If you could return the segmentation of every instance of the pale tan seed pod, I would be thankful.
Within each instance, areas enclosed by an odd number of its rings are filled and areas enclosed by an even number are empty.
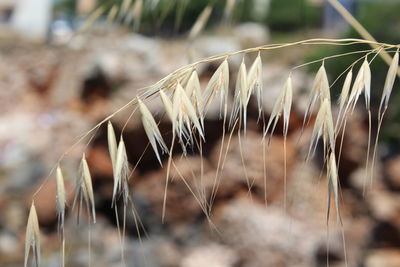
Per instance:
[[[191,75],[188,81],[186,88],[186,93],[190,99],[191,99],[193,104],[196,108],[201,121],[203,127],[203,101],[201,88],[200,83],[197,72],[194,70]]]
[[[78,177],[75,189],[75,197],[73,206],[74,208],[78,200],[80,209],[80,203],[84,200],[88,211],[92,210],[91,211],[91,215],[93,223],[96,223],[95,205],[94,196],[91,177],[90,171],[86,159],[85,154],[83,154],[81,161],[80,172],[81,170],[80,176]],[[78,211],[78,217],[80,212]]]
[[[119,194],[122,194],[125,206],[128,204],[129,190],[128,183],[129,169],[129,165],[126,152],[126,148],[122,136],[121,136],[117,151],[115,167],[113,172],[114,178],[114,184],[112,202],[112,207],[115,203]]]
[[[62,172],[60,166],[58,166],[56,170],[56,188],[57,192],[56,197],[56,207],[60,230],[64,227],[65,212],[66,206],[66,194],[64,180]]]
[[[334,128],[332,115],[330,102],[328,99],[324,99],[322,103],[318,112],[312,133],[311,137],[311,141],[308,155],[307,157],[314,154],[319,138],[322,136],[324,143],[324,147],[325,151],[331,150],[334,151],[335,145],[335,132]]]
[[[227,60],[225,59],[217,69],[209,81],[207,85],[203,95],[204,111],[205,112],[212,101],[215,95],[219,93],[220,94],[221,108],[224,103],[226,104],[229,87],[229,65]]]
[[[240,113],[240,116],[243,116],[244,130],[246,132],[247,110],[248,101],[250,96],[250,92],[247,80],[247,75],[246,66],[243,60],[239,68],[239,69],[236,81],[234,100],[232,113],[230,121],[230,126],[231,126]]]
[[[286,82],[285,81],[284,89],[283,89],[285,92],[283,103],[283,111],[284,129],[284,135],[286,136],[288,131],[292,102],[293,95],[292,82],[291,76],[289,74],[289,76]]]
[[[160,93],[160,97],[164,105],[165,110],[167,115],[171,122],[174,122],[175,120],[173,113],[172,107],[172,103],[170,99],[165,93],[163,90],[160,90],[159,95]]]
[[[352,70],[350,70],[347,74],[342,88],[340,96],[338,101],[339,103],[339,109],[338,118],[338,122],[340,122],[344,110],[343,109],[347,103],[349,95],[350,87],[351,87],[352,75]]]
[[[387,108],[389,99],[390,97],[397,74],[398,67],[399,63],[399,52],[396,52],[393,58],[391,63],[386,77],[383,91],[379,110],[382,111],[382,106],[385,110]]]
[[[113,169],[115,168],[115,164],[117,151],[117,146],[115,132],[111,122],[109,120],[107,127],[107,133],[108,147]]]
[[[272,135],[279,120],[283,112],[284,118],[284,132],[286,136],[288,130],[292,101],[293,93],[291,76],[289,76],[285,83],[283,88],[275,101],[273,109],[266,128],[264,134],[266,137],[271,127],[271,135]]]
[[[304,119],[304,123],[311,114],[318,99],[320,100],[320,103],[322,103],[324,99],[328,99],[330,102],[330,91],[329,82],[327,77],[326,70],[323,63],[319,69],[314,80],[312,88],[310,94],[309,103],[305,113]]]
[[[201,13],[192,27],[189,34],[189,40],[192,40],[196,38],[203,29],[207,22],[211,14],[212,10],[212,6],[211,5],[207,5]]]
[[[366,57],[357,74],[350,94],[348,104],[346,107],[346,110],[350,109],[352,113],[352,111],[353,111],[361,93],[364,91],[365,97],[366,106],[367,110],[369,110],[370,100],[370,90],[371,78],[371,74],[368,61],[367,62],[367,58]]]
[[[40,235],[39,224],[36,209],[34,203],[32,203],[29,214],[28,219],[26,230],[25,243],[25,251],[24,266],[27,267],[28,265],[29,254],[32,247],[32,252],[34,263],[35,261],[36,266],[40,266],[41,259],[40,254]]]
[[[338,220],[340,218],[339,207],[339,195],[338,190],[339,192],[338,181],[338,172],[335,155],[333,151],[331,151],[329,156],[328,159],[327,167],[328,177],[328,195],[329,201],[328,208],[329,210],[331,196],[333,193],[334,203]]]
[[[250,90],[250,94],[255,94],[257,100],[259,112],[259,116],[261,115],[262,105],[262,89],[263,91],[262,84],[262,63],[261,58],[259,53],[252,65],[247,76],[249,89]]]
[[[160,146],[163,152],[168,150],[165,144],[161,134],[155,121],[151,113],[142,101],[138,98],[137,97],[138,101],[139,107],[141,114],[141,118],[144,129],[151,145],[153,149],[160,164],[161,166],[162,164],[161,159],[158,151],[157,144]]]
[[[187,137],[191,136],[191,128],[190,124],[192,123],[195,127],[201,136],[204,138],[203,130],[195,109],[186,93],[180,84],[178,84],[175,90],[174,98],[173,103],[173,114],[174,118],[177,118],[177,123],[175,124],[176,128],[175,129],[177,132],[181,140],[183,133]]]

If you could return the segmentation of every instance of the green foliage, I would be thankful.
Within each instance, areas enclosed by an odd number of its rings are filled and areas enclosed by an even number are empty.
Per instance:
[[[269,14],[267,20],[268,25],[270,26],[271,30],[280,31],[293,31],[301,29],[305,27],[310,27],[317,26],[320,22],[320,16],[321,12],[320,7],[312,4],[308,1],[302,0],[271,0]]]

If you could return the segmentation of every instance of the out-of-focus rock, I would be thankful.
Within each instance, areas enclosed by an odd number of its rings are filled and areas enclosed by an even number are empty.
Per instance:
[[[302,220],[285,216],[284,211],[276,208],[266,208],[261,204],[253,202],[246,198],[240,198],[220,207],[219,207],[212,219],[221,233],[221,237],[224,243],[235,249],[240,262],[246,266],[312,266],[314,263],[314,255],[321,241],[325,239],[325,233],[324,228],[316,228],[310,226],[310,221]]]
[[[264,45],[268,43],[270,39],[270,35],[269,30],[266,26],[261,24],[251,22],[247,22],[239,25],[235,27],[234,32],[234,34],[237,39],[243,48],[257,47],[258,46]]]
[[[369,251],[366,253],[368,253],[365,261],[365,267],[395,267],[400,266],[400,251],[397,249],[379,249],[375,250]]]
[[[195,248],[186,255],[183,258],[180,265],[182,267],[201,267],[205,266],[214,267],[231,267],[235,266],[238,262],[238,255],[233,250],[228,247],[215,244],[207,244],[207,246]]]
[[[394,189],[399,190],[400,188],[400,156],[396,156],[386,161],[383,168],[384,169],[387,176],[386,176],[388,180],[390,187],[391,185]]]

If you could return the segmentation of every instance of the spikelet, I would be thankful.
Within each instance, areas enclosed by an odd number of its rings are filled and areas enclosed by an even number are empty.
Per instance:
[[[348,103],[346,107],[346,111],[350,108],[352,113],[354,109],[359,97],[364,90],[365,97],[366,107],[368,111],[370,108],[370,90],[371,78],[371,74],[368,61],[366,57],[356,77],[350,94]]]
[[[339,106],[339,110],[336,127],[339,125],[340,125],[341,119],[344,114],[343,115],[345,104],[347,103],[350,89],[351,85],[352,77],[352,70],[350,70],[347,74],[342,88],[340,96],[338,102]]]
[[[25,253],[24,266],[27,267],[30,249],[32,248],[33,259],[35,263],[36,266],[40,266],[40,237],[39,224],[36,209],[34,203],[32,203],[30,210],[26,229],[25,246]]]
[[[328,219],[329,217],[329,211],[330,207],[331,195],[333,194],[335,208],[336,210],[337,218],[340,219],[339,206],[338,182],[338,177],[337,166],[334,152],[332,150],[329,156],[327,165],[328,181]]]
[[[173,113],[172,106],[172,102],[168,96],[167,96],[163,90],[160,90],[159,94],[160,94],[161,99],[164,105],[165,110],[167,115],[171,122],[174,122],[175,120]]]
[[[284,85],[284,86],[275,102],[271,115],[264,133],[264,137],[268,134],[270,127],[272,127],[271,131],[271,135],[272,135],[279,120],[283,112],[284,124],[284,134],[286,135],[288,130],[290,114],[292,102],[292,97],[293,93],[291,76],[289,76]]]
[[[115,132],[111,122],[109,120],[107,127],[107,133],[108,147],[111,160],[113,169],[114,169],[116,160],[117,149],[117,145],[116,141]]]
[[[163,152],[168,150],[165,144],[157,125],[151,113],[142,101],[138,98],[137,98],[141,114],[141,118],[144,129],[151,145],[153,149],[160,164],[161,166],[162,164],[161,159],[158,151],[157,144],[161,147],[162,151]]]
[[[66,203],[66,193],[65,188],[63,175],[60,167],[58,165],[56,172],[56,185],[57,189],[56,202],[56,207],[58,219],[59,228],[63,230],[64,224],[65,213]]]
[[[211,5],[207,5],[201,13],[192,27],[189,34],[189,40],[192,40],[197,37],[202,30],[206,24],[209,18],[212,11],[212,7]]]
[[[203,109],[204,111],[202,93],[200,84],[197,72],[194,70],[191,75],[189,79],[185,90],[187,95],[191,99],[194,106],[196,107],[198,116],[199,116],[202,127],[204,127],[204,122]]]
[[[122,194],[125,206],[128,204],[129,190],[128,184],[129,168],[125,145],[122,136],[121,136],[117,151],[115,166],[113,169],[114,180],[114,184],[112,202],[112,206],[115,205],[116,200],[118,194]]]
[[[396,52],[393,58],[388,71],[385,82],[381,100],[379,110],[382,111],[382,107],[387,110],[388,103],[391,93],[396,77],[399,63],[399,52]]]
[[[184,137],[189,140],[191,135],[191,124],[193,124],[203,139],[204,139],[204,134],[198,117],[195,109],[186,93],[180,84],[178,83],[177,88],[176,86],[173,102],[173,116],[177,123],[173,123],[176,131],[181,141]]]
[[[335,143],[335,133],[330,103],[328,99],[324,99],[319,109],[312,133],[310,146],[309,151],[307,158],[315,153],[315,151],[318,141],[321,136],[323,137],[324,146],[324,150],[327,151],[330,147],[330,151],[334,151]]]
[[[203,95],[204,111],[206,111],[209,105],[212,101],[214,96],[219,93],[220,95],[220,105],[222,109],[224,103],[226,104],[229,86],[229,65],[227,60],[225,59],[218,68],[213,75],[208,83]]]
[[[237,117],[240,111],[244,124],[244,131],[246,132],[247,111],[247,107],[250,96],[250,89],[247,82],[247,76],[246,67],[244,61],[242,61],[241,66],[240,64],[239,71],[237,77],[235,89],[234,104],[232,113],[230,121],[230,125],[231,127],[234,121]]]
[[[83,199],[85,201],[88,212],[90,209],[93,222],[94,224],[96,221],[95,206],[93,190],[91,176],[87,162],[85,156],[85,154],[83,154],[81,162],[81,166],[80,169],[81,175],[78,177],[75,189],[75,197],[73,206],[75,207],[77,201],[79,201],[79,208],[80,210],[80,205]],[[79,210],[78,212],[78,217],[79,215]]]
[[[250,94],[255,94],[257,100],[259,112],[259,116],[261,116],[262,106],[262,63],[261,58],[259,53],[249,70],[247,77]]]
[[[314,109],[314,107],[318,99],[320,100],[320,104],[325,98],[329,100],[330,100],[330,93],[329,84],[324,64],[322,64],[318,71],[314,80],[312,88],[310,94],[309,103],[305,113],[304,120],[303,124],[305,124]]]

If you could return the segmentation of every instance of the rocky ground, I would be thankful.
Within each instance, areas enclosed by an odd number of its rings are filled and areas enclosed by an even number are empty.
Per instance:
[[[222,123],[216,114],[209,114],[205,122],[207,142],[203,146],[203,155],[194,152],[183,158],[177,146],[169,187],[165,220],[162,224],[162,210],[166,168],[160,168],[151,150],[142,155],[148,140],[135,114],[123,133],[130,163],[134,166],[141,159],[130,180],[130,187],[140,224],[136,225],[132,210],[127,210],[127,236],[124,249],[126,266],[169,267],[200,267],[325,266],[329,255],[330,266],[345,266],[345,257],[349,266],[400,266],[400,204],[398,192],[400,188],[400,156],[394,156],[377,162],[373,185],[363,194],[368,127],[364,112],[355,112],[348,123],[340,165],[342,227],[333,212],[327,228],[327,186],[320,151],[312,160],[305,162],[311,128],[307,127],[301,136],[305,95],[300,88],[309,86],[313,77],[302,71],[294,72],[295,100],[285,152],[280,123],[269,145],[263,147],[262,128],[257,122],[256,103],[251,99],[247,136],[232,135],[224,169],[219,171],[220,186],[212,206],[207,206],[214,185],[222,140]],[[44,183],[35,199],[42,233],[43,266],[59,266],[59,240],[55,207],[55,178],[46,179],[49,170],[79,136],[136,95],[137,89],[152,84],[175,69],[188,63],[190,58],[198,58],[267,42],[267,33],[257,34],[258,39],[242,32],[260,31],[253,26],[238,28],[236,37],[201,37],[191,48],[182,40],[167,41],[119,33],[107,36],[93,35],[76,38],[67,46],[35,45],[22,42],[15,43],[3,40],[0,46],[0,211],[0,266],[21,266],[23,259],[25,226],[32,195]],[[121,248],[114,212],[110,207],[113,183],[111,163],[108,156],[106,130],[101,126],[87,147],[88,139],[71,149],[62,164],[70,194],[66,228],[66,266],[87,266],[90,257],[93,266],[121,266]],[[90,227],[83,221],[78,226],[72,207],[72,194],[79,159],[84,149],[92,172],[98,218],[97,224]],[[275,56],[264,58],[265,109],[269,111],[290,67],[279,63]],[[118,135],[130,114],[129,110],[115,117],[113,121]],[[206,83],[217,66],[208,65],[199,70],[201,82]],[[160,126],[169,141],[170,124],[162,119]],[[242,58],[234,58],[230,63],[233,77]],[[284,195],[284,154],[287,168],[287,191]],[[155,102],[149,107],[154,111],[160,111],[159,104]],[[88,249],[89,229],[91,234],[91,253]],[[301,58],[289,60],[296,64],[301,63]],[[123,209],[120,204],[119,215],[122,222]]]

